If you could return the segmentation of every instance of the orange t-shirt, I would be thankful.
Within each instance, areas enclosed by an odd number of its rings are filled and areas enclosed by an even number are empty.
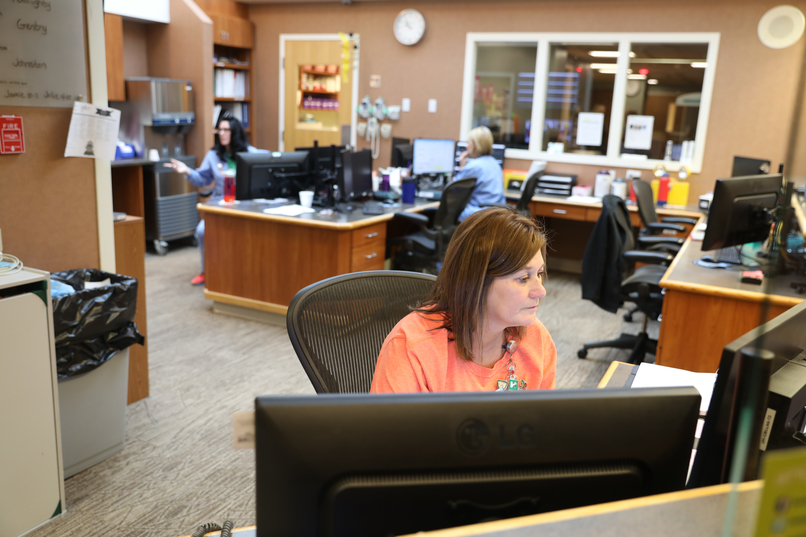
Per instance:
[[[498,379],[507,379],[509,374],[505,367],[510,355],[505,352],[500,360],[490,369],[461,358],[457,353],[455,342],[449,339],[449,331],[443,328],[434,329],[442,323],[436,316],[426,316],[413,311],[401,320],[386,338],[379,355],[371,387],[371,393],[385,393],[469,391],[496,391]],[[555,385],[556,359],[556,348],[546,328],[539,321],[526,328],[513,357],[516,367],[515,373],[518,379],[527,381],[527,389],[553,389]]]

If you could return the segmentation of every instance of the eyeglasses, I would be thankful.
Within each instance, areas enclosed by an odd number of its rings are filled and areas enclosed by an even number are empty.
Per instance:
[[[231,129],[229,128],[218,128],[216,131],[216,133],[229,132],[231,132]]]

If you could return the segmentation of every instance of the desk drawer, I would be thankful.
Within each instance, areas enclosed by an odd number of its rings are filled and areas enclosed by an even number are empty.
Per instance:
[[[355,272],[371,270],[381,270],[384,268],[385,246],[385,240],[375,240],[368,244],[352,249],[351,262],[351,272]]]
[[[386,223],[384,222],[374,225],[360,228],[352,231],[352,248],[354,249],[371,243],[378,242],[385,245],[386,233]]]
[[[532,203],[533,214],[536,216],[584,221],[586,220],[586,212],[587,208],[561,204],[539,203]]]

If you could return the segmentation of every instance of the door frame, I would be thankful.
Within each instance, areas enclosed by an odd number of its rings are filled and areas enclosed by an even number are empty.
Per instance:
[[[285,126],[284,108],[285,104],[285,74],[284,61],[287,41],[341,41],[338,33],[331,33],[327,34],[280,34],[279,89],[278,115],[279,119],[278,126],[278,141],[279,151],[285,151],[283,134]],[[359,68],[360,37],[357,33],[352,35],[352,39],[358,46],[351,54],[352,85],[351,106],[351,122],[350,145],[355,148],[357,141],[356,127],[357,119]]]

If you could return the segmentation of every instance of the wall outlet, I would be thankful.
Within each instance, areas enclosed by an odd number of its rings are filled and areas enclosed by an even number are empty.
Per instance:
[[[626,178],[627,180],[634,179],[640,179],[641,177],[642,172],[639,170],[627,170],[626,173]]]

